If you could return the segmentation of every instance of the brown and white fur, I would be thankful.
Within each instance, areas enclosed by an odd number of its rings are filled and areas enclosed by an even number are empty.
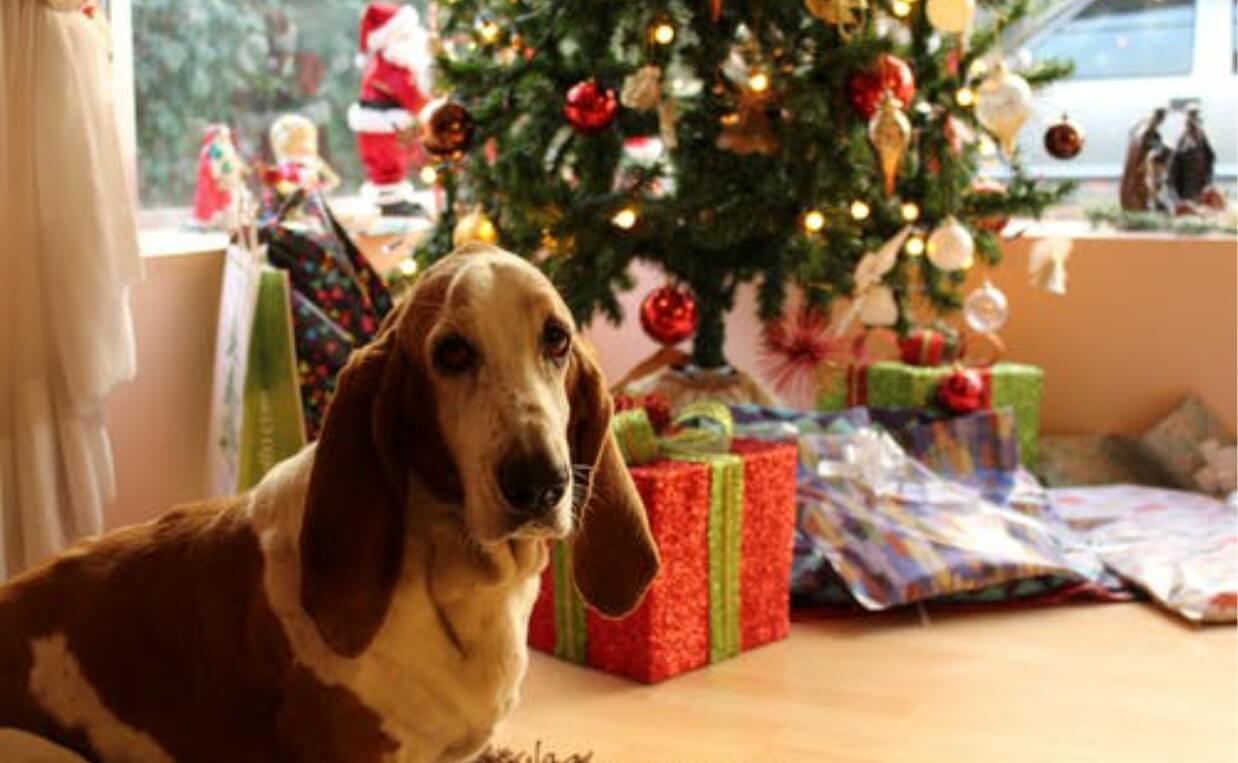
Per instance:
[[[319,442],[275,468],[254,490],[232,499],[176,509],[154,521],[87,542],[0,588],[0,727],[25,730],[101,763],[410,763],[464,761],[483,749],[495,725],[515,707],[527,661],[525,633],[550,538],[570,536],[576,581],[587,602],[606,615],[619,615],[636,606],[659,564],[644,513],[609,431],[611,408],[605,386],[562,301],[546,279],[521,258],[476,245],[455,253],[427,270],[372,344],[355,353],[342,374]]]

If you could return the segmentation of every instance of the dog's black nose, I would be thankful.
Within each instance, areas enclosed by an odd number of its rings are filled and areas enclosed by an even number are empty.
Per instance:
[[[546,453],[528,453],[517,451],[506,456],[498,468],[498,481],[501,492],[515,514],[526,520],[538,518],[555,507],[565,495],[569,481],[569,471]]]

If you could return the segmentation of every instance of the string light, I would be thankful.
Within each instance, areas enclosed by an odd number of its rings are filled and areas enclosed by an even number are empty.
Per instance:
[[[905,0],[894,0],[891,6],[892,13],[897,17],[902,18],[906,17],[911,12],[911,4]]]
[[[623,230],[629,230],[633,228],[637,222],[638,216],[636,210],[630,207],[626,207],[616,212],[611,219],[612,224]]]
[[[907,222],[913,222],[919,218],[920,214],[920,209],[915,203],[909,202],[901,204],[900,212],[903,220]]]
[[[909,256],[916,257],[921,256],[925,250],[925,241],[923,237],[917,234],[909,237],[905,245],[904,249]]]
[[[748,79],[748,85],[750,90],[756,93],[762,93],[768,90],[770,86],[770,79],[768,74],[764,70],[753,70]]]
[[[483,19],[477,27],[479,36],[484,43],[489,44],[493,44],[498,41],[501,34],[501,30],[498,24],[492,19]]]
[[[824,214],[821,211],[813,209],[805,213],[802,220],[802,224],[803,228],[807,233],[812,234],[819,232],[824,228],[826,221]]]
[[[419,172],[419,178],[424,184],[431,185],[436,183],[438,179],[438,172],[433,166],[427,165],[422,168]]]
[[[864,220],[868,218],[871,212],[871,208],[866,202],[857,199],[850,204],[850,213],[854,220]]]
[[[975,91],[968,87],[958,89],[955,95],[956,102],[959,106],[968,107],[974,105],[976,98]]]
[[[399,263],[398,268],[401,274],[407,277],[410,277],[416,274],[418,267],[417,262],[411,257],[403,260]]]
[[[656,22],[649,27],[649,37],[652,42],[663,46],[672,44],[676,36],[676,32],[674,26],[667,21],[663,20]]]
[[[993,140],[987,136],[981,136],[978,142],[978,149],[979,153],[982,157],[989,158],[994,157],[997,153],[997,147]]]

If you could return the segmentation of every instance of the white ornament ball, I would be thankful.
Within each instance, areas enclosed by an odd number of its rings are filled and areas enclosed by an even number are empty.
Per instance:
[[[927,17],[934,28],[943,33],[952,34],[964,34],[971,31],[976,9],[975,0],[928,0],[926,7]]]
[[[986,279],[984,284],[969,294],[964,301],[963,308],[964,318],[969,327],[978,332],[985,333],[998,332],[1009,320],[1009,307],[1006,295]]]
[[[1004,62],[999,61],[976,90],[975,115],[980,124],[997,137],[1006,156],[1011,157],[1015,150],[1017,134],[1032,112],[1032,91],[1026,80],[1016,73],[1009,71]]]
[[[974,260],[975,243],[969,231],[953,217],[949,217],[940,224],[928,238],[926,252],[929,261],[936,267],[945,271],[952,271],[965,269],[971,266]]]

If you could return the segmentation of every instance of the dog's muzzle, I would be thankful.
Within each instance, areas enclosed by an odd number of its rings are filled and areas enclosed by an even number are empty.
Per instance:
[[[532,450],[518,449],[508,454],[499,465],[497,472],[497,482],[509,508],[509,514],[518,526],[542,520],[560,504],[569,487],[570,473],[567,466],[542,450]]]

